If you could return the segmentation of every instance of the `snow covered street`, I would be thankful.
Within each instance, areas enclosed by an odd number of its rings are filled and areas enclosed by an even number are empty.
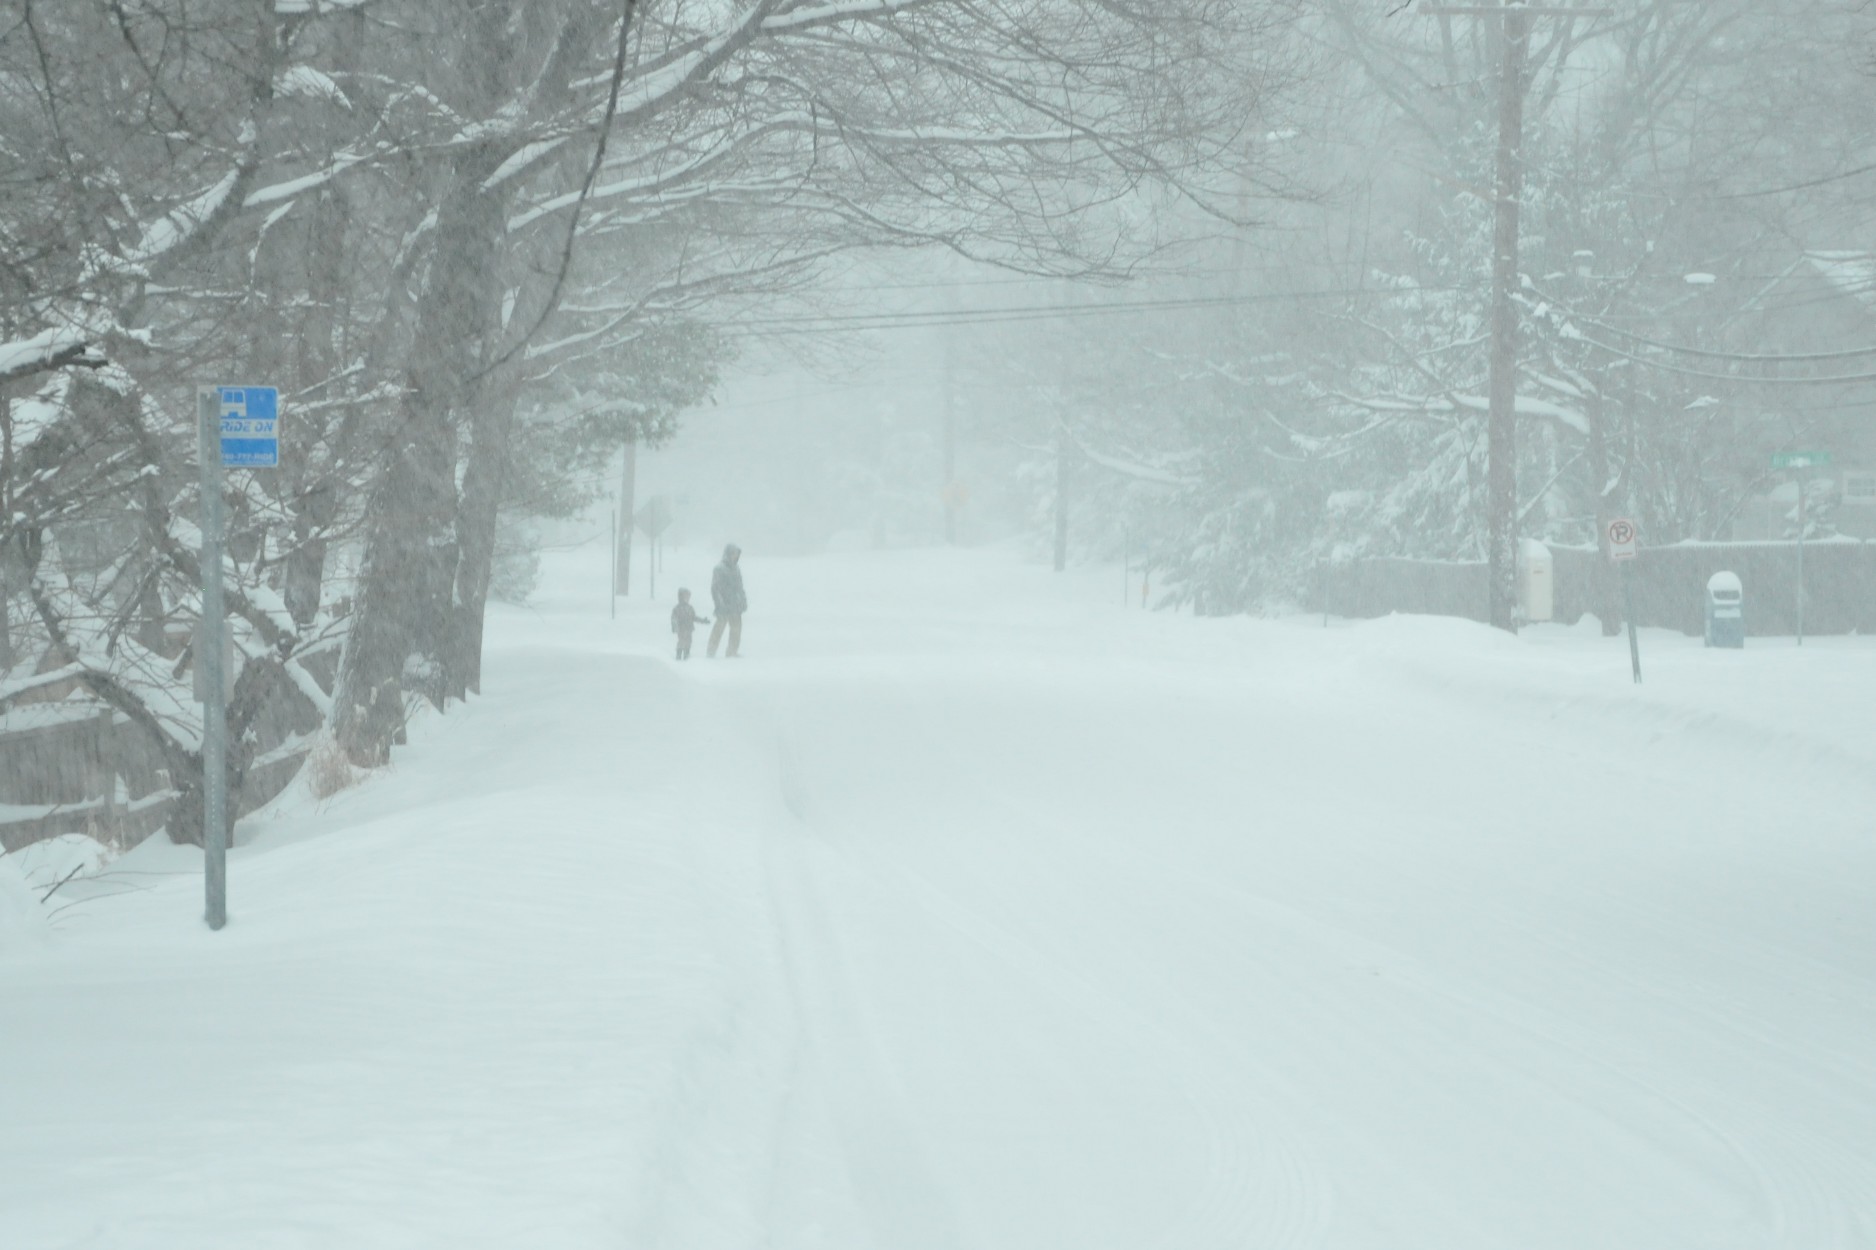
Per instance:
[[[389,770],[321,805],[297,790],[245,825],[230,864],[230,928],[200,925],[200,854],[155,839],[72,893],[45,933],[0,927],[0,1243],[6,1250],[313,1247],[837,1247],[848,1250],[1220,1247],[1483,1250],[1876,1248],[1876,642],[1852,638],[1714,652],[1673,634],[1644,635],[1645,687],[1630,686],[1626,643],[1560,627],[1513,638],[1450,619],[1218,621],[1123,609],[1117,571],[1049,572],[1005,552],[881,552],[778,561],[750,553],[746,659],[669,661],[664,601],[605,607],[603,550],[557,554],[535,607],[491,610],[485,696],[419,723]],[[705,587],[710,556],[677,552],[659,585]]]

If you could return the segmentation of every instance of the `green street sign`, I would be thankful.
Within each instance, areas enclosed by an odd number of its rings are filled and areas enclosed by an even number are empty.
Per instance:
[[[1771,459],[1772,469],[1779,470],[1818,468],[1827,466],[1832,462],[1830,453],[1823,451],[1776,452]]]

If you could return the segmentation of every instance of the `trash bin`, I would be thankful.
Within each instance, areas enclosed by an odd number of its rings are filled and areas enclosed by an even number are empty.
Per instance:
[[[1529,623],[1550,622],[1554,615],[1554,558],[1549,548],[1539,540],[1526,539],[1522,541],[1517,568],[1519,587],[1519,605],[1524,621]]]
[[[1743,648],[1745,640],[1745,624],[1743,616],[1743,589],[1740,577],[1729,571],[1720,571],[1708,580],[1705,599],[1705,645],[1709,647]]]

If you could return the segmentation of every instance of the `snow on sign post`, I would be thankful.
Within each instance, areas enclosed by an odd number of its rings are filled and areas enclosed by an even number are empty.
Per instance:
[[[1627,518],[1614,518],[1608,524],[1605,536],[1610,559],[1621,567],[1624,604],[1633,680],[1638,685],[1642,681],[1633,590],[1633,568],[1639,552],[1638,530],[1634,521]]]
[[[203,706],[202,746],[206,921],[215,931],[226,924],[227,777],[226,772],[226,654],[227,640],[222,578],[224,535],[222,484],[224,467],[261,468],[278,466],[278,391],[273,387],[203,386],[198,388],[198,457],[200,474],[202,611],[194,649]]]

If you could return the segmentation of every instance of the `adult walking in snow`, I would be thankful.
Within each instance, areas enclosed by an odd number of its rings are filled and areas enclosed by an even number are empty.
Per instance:
[[[728,633],[727,658],[737,658],[740,644],[742,617],[748,606],[740,567],[741,549],[733,543],[726,546],[722,559],[713,572],[711,588],[715,614],[715,620],[707,646],[707,656],[714,658],[726,629]]]

